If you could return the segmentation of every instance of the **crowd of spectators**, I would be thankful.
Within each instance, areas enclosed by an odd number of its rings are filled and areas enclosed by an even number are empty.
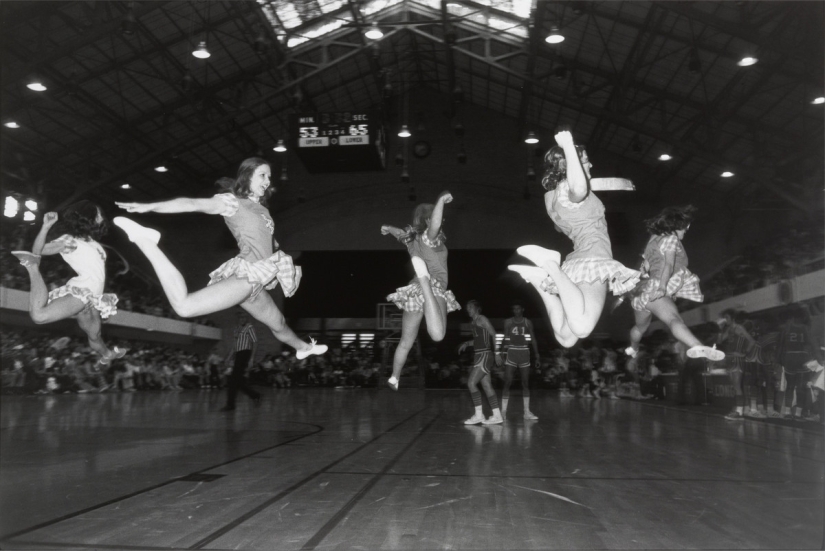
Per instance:
[[[822,223],[796,227],[774,235],[771,242],[754,244],[748,247],[721,270],[701,283],[706,302],[712,302],[740,294],[820,269],[825,268],[825,258],[823,254],[825,244]]]
[[[138,341],[118,341],[118,346],[129,349],[127,355],[110,366],[102,366],[84,339],[2,326],[0,330],[0,369],[2,373],[2,389],[4,393],[27,394],[83,393],[96,392],[132,392],[143,390],[221,389],[226,386],[231,367],[231,358],[219,354],[214,350],[208,354],[194,354],[172,346],[165,346]],[[299,361],[291,351],[277,355],[267,354],[249,370],[248,376],[252,384],[280,388],[305,386],[340,387],[376,387],[378,382],[378,366],[373,363],[371,349],[332,348],[326,356],[315,356]]]

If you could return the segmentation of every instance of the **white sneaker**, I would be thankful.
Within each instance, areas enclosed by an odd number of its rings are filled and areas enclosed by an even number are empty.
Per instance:
[[[520,274],[524,280],[537,286],[541,284],[545,280],[549,278],[549,274],[544,269],[537,267],[522,265],[509,265],[508,269],[516,272]]]
[[[486,421],[485,417],[481,414],[474,414],[472,417],[464,421],[465,426],[466,425],[475,425],[483,423]]]
[[[387,380],[387,384],[389,388],[395,391],[398,391],[399,386],[399,382],[396,378],[394,381],[394,377],[392,377]]]
[[[491,417],[482,421],[483,426],[484,425],[493,425],[502,424],[504,420],[503,419],[500,415],[492,415]]]
[[[535,245],[526,245],[518,248],[517,253],[533,262],[536,266],[543,267],[550,263],[557,264],[557,265],[561,263],[561,256],[559,252],[551,250]]]
[[[298,360],[302,360],[311,355],[320,355],[326,353],[328,349],[328,345],[318,345],[315,339],[310,338],[310,342],[311,348],[308,350],[296,351],[296,357]]]
[[[538,420],[539,418],[531,412],[529,411],[525,411],[524,416],[523,416],[525,420]]]
[[[629,346],[624,351],[626,355],[632,358],[636,357],[638,353],[638,351],[631,346]]]
[[[430,275],[426,263],[422,258],[416,256],[412,256],[411,261],[416,274],[416,277],[420,278],[424,277],[429,279]]]
[[[713,361],[720,361],[725,358],[725,353],[716,349],[716,346],[710,347],[702,345],[698,346],[695,346],[687,350],[686,355],[691,358],[698,358],[703,357]]]
[[[133,242],[142,241],[149,241],[155,244],[158,244],[161,234],[156,230],[145,227],[125,217],[115,217],[112,221],[117,226],[121,228],[126,233],[129,240]]]

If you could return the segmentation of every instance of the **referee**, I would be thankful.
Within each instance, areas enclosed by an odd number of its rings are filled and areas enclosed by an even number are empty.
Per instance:
[[[253,399],[254,405],[258,405],[261,399],[261,395],[250,387],[245,380],[246,370],[252,366],[257,348],[257,339],[254,328],[245,313],[241,312],[238,316],[238,325],[234,331],[234,362],[228,385],[227,404],[219,411],[235,411],[238,389]]]

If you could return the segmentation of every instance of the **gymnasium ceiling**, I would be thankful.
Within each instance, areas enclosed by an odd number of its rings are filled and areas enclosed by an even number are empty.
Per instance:
[[[202,191],[217,175],[232,174],[240,159],[260,152],[271,156],[274,143],[286,135],[287,115],[295,112],[361,110],[398,100],[409,89],[430,88],[455,101],[494,110],[516,121],[521,134],[507,139],[520,140],[531,129],[549,138],[559,121],[570,121],[589,149],[607,151],[635,166],[719,197],[750,196],[753,203],[792,205],[801,209],[821,208],[824,106],[811,103],[823,94],[825,3],[803,1],[696,2],[481,0],[368,0],[26,1],[4,0],[0,5],[2,20],[2,165],[4,189],[38,196],[53,206],[82,196],[102,201],[158,198]],[[377,42],[364,37],[364,31],[376,22],[385,34]],[[213,56],[203,61],[190,53],[204,40]],[[554,26],[567,38],[558,46],[544,42]],[[26,85],[35,74],[49,88],[41,93],[29,90]],[[759,60],[754,66],[740,67],[736,62],[746,54]],[[168,166],[176,177],[154,171],[160,163]],[[657,159],[663,151],[674,156],[667,164]],[[719,177],[727,169],[736,176]]]

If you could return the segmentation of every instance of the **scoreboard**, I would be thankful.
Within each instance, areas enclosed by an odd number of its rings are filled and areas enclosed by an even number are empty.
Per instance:
[[[295,114],[290,115],[289,126],[289,145],[301,160],[310,173],[384,170],[386,166],[387,152],[386,131],[378,111],[365,111],[363,112],[350,112]]]

